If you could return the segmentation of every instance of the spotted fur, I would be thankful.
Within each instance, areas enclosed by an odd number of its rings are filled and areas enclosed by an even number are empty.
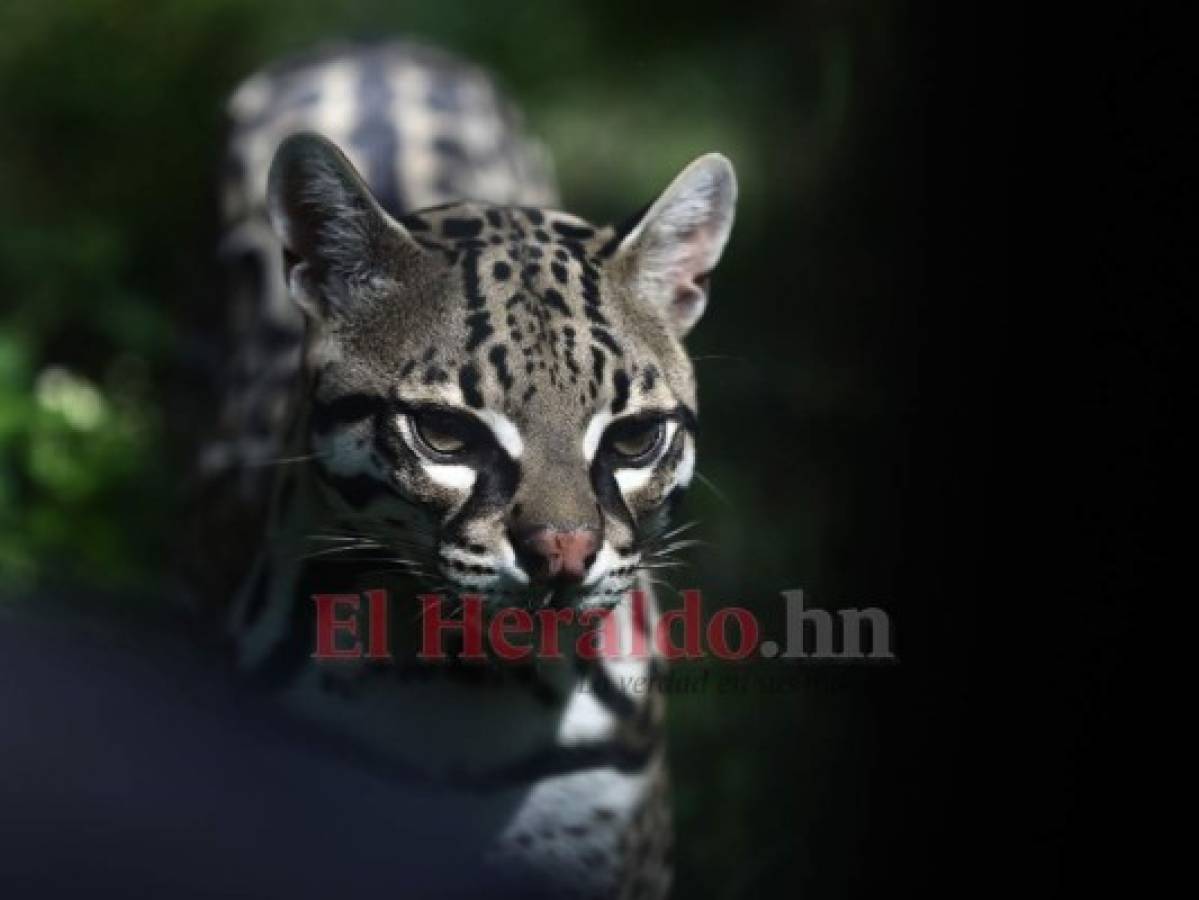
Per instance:
[[[567,656],[532,665],[421,665],[411,654],[416,627],[405,616],[392,619],[396,665],[314,663],[311,594],[388,587],[397,599],[435,590],[450,600],[480,594],[491,614],[509,606],[607,614],[628,648],[634,631],[651,632],[657,619],[652,600],[642,621],[626,601],[634,587],[645,590],[666,538],[671,508],[693,476],[697,390],[682,340],[704,310],[708,279],[731,229],[736,180],[726,159],[711,154],[691,164],[642,215],[625,227],[597,226],[559,209],[543,153],[519,131],[519,118],[482,72],[434,51],[395,43],[341,48],[251,77],[234,96],[231,165],[223,202],[232,227],[224,248],[235,270],[254,275],[234,296],[233,321],[242,332],[220,440],[204,460],[211,477],[235,488],[245,507],[268,510],[263,538],[243,570],[229,621],[239,664],[275,689],[300,713],[350,737],[358,747],[472,810],[460,836],[481,869],[523,896],[662,896],[669,886],[669,815],[659,696],[628,692],[629,679],[651,674],[660,661],[619,654],[596,663]],[[530,567],[517,536],[527,527],[573,528],[598,537],[578,582],[546,584]],[[443,454],[425,438],[428,417],[450,417],[464,438]]]

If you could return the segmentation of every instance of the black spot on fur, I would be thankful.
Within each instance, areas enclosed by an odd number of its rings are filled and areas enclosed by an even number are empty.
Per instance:
[[[490,315],[485,309],[467,316],[466,322],[469,332],[466,347],[467,352],[471,352],[493,335],[494,330],[490,322]]]
[[[590,331],[593,339],[604,345],[608,349],[615,355],[619,357],[623,357],[623,350],[610,333],[603,329],[592,325]]]
[[[457,239],[475,238],[480,234],[483,228],[483,221],[475,218],[447,218],[442,221],[441,230],[443,235],[448,238]]]
[[[464,290],[467,298],[467,306],[471,309],[482,309],[485,305],[485,299],[480,290],[478,266],[478,251],[469,251],[464,258],[463,275]]]
[[[511,268],[509,264],[503,261],[496,261],[493,267],[493,275],[497,280],[504,281],[511,275]]]
[[[496,371],[497,376],[506,394],[510,390],[514,382],[507,365],[507,355],[508,349],[505,345],[497,344],[491,348],[488,357]]]
[[[559,262],[555,262],[551,264],[551,271],[556,280],[561,284],[565,285],[568,280],[568,273],[566,267]]]
[[[459,384],[466,402],[471,407],[479,409],[484,406],[483,398],[479,389],[480,373],[474,365],[468,363],[459,369]]]
[[[562,237],[574,240],[585,240],[595,235],[595,229],[589,226],[576,226],[561,222],[555,222],[552,226],[553,230]]]
[[[590,304],[585,304],[584,311],[587,317],[598,326],[608,327],[610,323],[597,306]]]
[[[613,374],[613,381],[615,393],[611,405],[611,410],[613,414],[618,414],[626,408],[629,395],[629,388],[630,384],[628,374],[622,369],[616,369]]]
[[[543,300],[547,305],[565,315],[570,315],[570,310],[566,303],[562,294],[557,290],[553,288],[547,288],[543,294]]]
[[[606,355],[598,348],[592,345],[592,363],[593,375],[595,382],[602,384],[604,380],[604,375],[606,359]]]

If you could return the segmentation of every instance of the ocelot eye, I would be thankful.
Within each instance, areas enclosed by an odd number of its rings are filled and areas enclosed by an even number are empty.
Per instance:
[[[665,422],[660,419],[634,419],[616,423],[610,427],[605,437],[606,445],[619,462],[625,465],[642,466],[652,460],[660,448],[665,435]]]
[[[470,422],[463,417],[440,411],[422,411],[412,415],[411,420],[414,432],[419,443],[429,456],[437,460],[462,454],[471,449],[477,434]]]

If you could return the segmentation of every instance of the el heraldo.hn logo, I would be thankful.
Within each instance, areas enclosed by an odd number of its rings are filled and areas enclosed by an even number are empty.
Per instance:
[[[546,607],[534,610],[510,607],[489,610],[482,596],[464,595],[451,616],[443,595],[419,594],[413,627],[419,629],[417,658],[432,661],[458,659],[469,662],[562,659],[569,653],[581,659],[661,657],[668,660],[713,658],[735,662],[757,655],[769,659],[836,661],[894,661],[891,618],[882,608],[840,609],[835,614],[817,607],[805,608],[803,589],[783,591],[784,627],[781,642],[764,636],[764,630],[755,614],[742,606],[720,606],[706,612],[701,590],[682,590],[682,604],[647,622],[651,607],[643,590],[628,592],[634,627],[624,632],[609,608]],[[369,660],[384,662],[394,660],[392,645],[393,600],[383,588],[357,593],[315,594],[315,647],[312,657],[318,661]]]

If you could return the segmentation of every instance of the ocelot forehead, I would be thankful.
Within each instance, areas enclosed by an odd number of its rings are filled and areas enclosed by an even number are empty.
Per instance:
[[[421,297],[398,297],[393,301],[402,318],[381,326],[378,317],[363,325],[362,339],[398,367],[395,389],[407,398],[459,403],[475,409],[499,411],[525,429],[577,435],[599,411],[615,416],[647,406],[693,405],[690,366],[658,320],[624,296],[605,265],[620,238],[614,228],[599,229],[567,213],[531,208],[457,204],[409,215],[400,222],[428,253],[432,275],[421,280]]]

